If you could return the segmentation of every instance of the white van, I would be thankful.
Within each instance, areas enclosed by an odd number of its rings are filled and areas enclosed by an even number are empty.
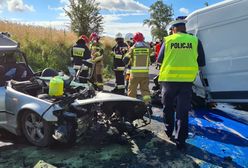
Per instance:
[[[186,26],[188,32],[194,34],[202,41],[206,59],[206,65],[203,70],[202,77],[198,77],[196,81],[193,89],[197,96],[199,96],[205,99],[209,102],[217,102],[240,103],[248,103],[248,0],[226,0],[222,2],[196,11],[190,14],[186,19],[188,21]]]

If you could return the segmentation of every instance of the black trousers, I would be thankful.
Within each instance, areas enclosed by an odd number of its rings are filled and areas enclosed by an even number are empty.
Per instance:
[[[166,134],[170,137],[171,137],[174,129],[175,127],[175,139],[182,143],[187,139],[188,135],[188,113],[191,108],[192,90],[192,83],[190,82],[163,82],[161,83],[162,89],[162,102],[164,106],[163,110],[164,114],[164,119],[166,131]],[[176,123],[175,120],[175,110],[176,112]],[[176,109],[175,107],[176,104]]]
[[[115,80],[116,85],[116,89],[119,90],[123,91],[124,93],[125,89],[125,82],[124,75],[124,71],[115,71],[115,75],[116,81]]]
[[[82,70],[80,74],[81,77],[87,78],[89,76],[88,72],[89,74],[89,70]],[[79,82],[80,80],[80,83],[87,83],[87,79],[84,79],[80,78]]]

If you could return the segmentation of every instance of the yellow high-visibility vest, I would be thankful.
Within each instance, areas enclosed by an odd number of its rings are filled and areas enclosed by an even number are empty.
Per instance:
[[[177,33],[172,35],[165,37],[165,48],[164,59],[161,66],[159,76],[159,81],[162,82],[193,82],[195,79],[199,70],[197,61],[198,55],[198,41],[197,37],[188,34],[182,33]]]
[[[148,75],[149,71],[149,52],[150,52],[149,48],[133,48],[133,57],[132,64],[131,68],[130,73],[147,73]]]

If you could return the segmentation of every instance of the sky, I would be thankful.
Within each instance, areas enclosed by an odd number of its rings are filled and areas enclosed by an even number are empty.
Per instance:
[[[68,17],[65,14],[63,8],[67,8],[68,0],[0,0],[0,20],[4,20],[22,23],[42,26],[51,27],[58,29],[67,29],[70,22]],[[104,30],[103,35],[107,35],[113,37],[119,32],[120,32],[124,35],[129,32],[133,33],[138,31],[143,33],[146,39],[147,40],[151,40],[150,29],[149,27],[143,25],[143,19],[149,19],[150,17],[148,10],[151,5],[157,1],[155,0],[95,0],[100,3],[101,13],[104,18],[104,25],[103,23]],[[206,2],[210,5],[223,1],[221,0],[163,0],[165,4],[172,5],[174,13],[174,17],[181,16],[185,16],[196,10],[204,7],[204,3]]]

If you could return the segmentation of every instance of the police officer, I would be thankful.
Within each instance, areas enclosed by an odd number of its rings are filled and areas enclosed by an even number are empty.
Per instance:
[[[162,90],[162,102],[165,108],[163,109],[165,121],[166,133],[169,138],[174,138],[178,149],[185,149],[185,141],[188,136],[188,112],[191,108],[192,84],[196,77],[198,72],[199,66],[205,66],[205,57],[203,49],[202,44],[198,38],[194,36],[187,34],[185,25],[186,21],[180,19],[170,23],[172,26],[172,30],[173,34],[164,38],[164,44],[162,45],[158,60],[161,65],[159,76],[159,81],[161,82]],[[176,101],[176,123],[174,120],[174,104]],[[175,137],[172,135],[174,128],[175,125]]]
[[[115,39],[117,44],[112,48],[113,59],[113,63],[116,80],[116,85],[113,91],[111,92],[123,95],[125,94],[125,85],[124,74],[125,66],[122,60],[124,55],[128,50],[128,46],[125,42],[124,44],[124,39],[121,33],[117,33]]]
[[[125,55],[124,60],[123,60],[125,64],[130,63],[130,77],[128,89],[128,96],[136,98],[138,85],[140,86],[140,90],[143,98],[143,101],[147,104],[149,104],[151,100],[149,86],[149,68],[150,60],[154,62],[155,58],[150,58],[151,54],[151,50],[148,44],[145,43],[143,34],[139,32],[136,32],[133,39],[134,41],[134,46],[130,48],[129,52]]]
[[[102,74],[103,70],[103,55],[104,51],[102,43],[99,42],[100,38],[98,34],[94,32],[93,32],[90,37],[90,41],[91,59],[94,64],[95,62],[95,67],[93,75],[93,79],[94,83],[97,87],[98,90],[101,91],[103,90],[103,78]]]
[[[83,61],[83,60],[87,60],[91,58],[91,53],[87,45],[89,43],[89,39],[85,35],[81,35],[83,36],[80,36],[76,43],[72,48],[71,53],[71,58],[73,67],[77,72],[81,67],[82,72],[81,70],[80,76],[85,77],[89,76],[88,75],[88,68],[87,66],[83,66],[82,65]],[[80,78],[80,82],[84,83],[87,82],[85,79]]]

